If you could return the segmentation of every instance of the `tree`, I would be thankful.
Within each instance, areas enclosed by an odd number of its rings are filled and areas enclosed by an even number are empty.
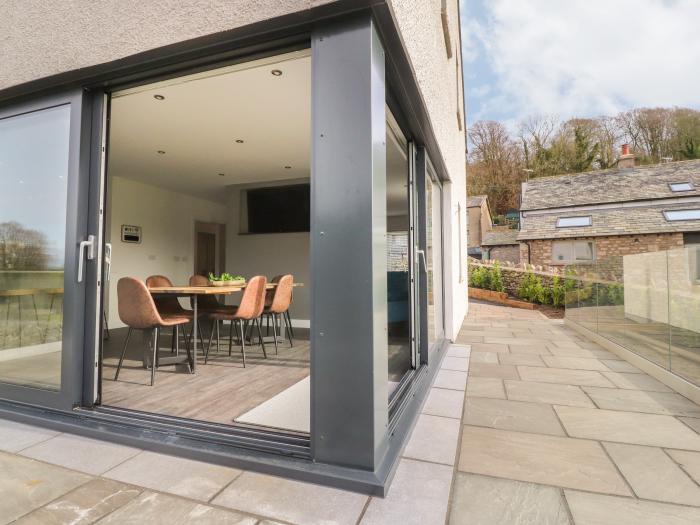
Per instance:
[[[671,140],[673,123],[672,110],[665,108],[636,108],[619,114],[617,118],[619,123],[634,151],[642,154],[640,161],[645,164],[652,163],[659,163],[664,158],[673,157],[672,144]]]
[[[671,148],[675,157],[679,160],[684,159],[696,159],[700,158],[700,112],[691,109],[683,108],[674,108],[671,115],[672,126],[671,137]]]
[[[42,270],[47,268],[48,261],[47,244],[46,238],[41,232],[25,228],[17,222],[5,222],[0,224],[0,270]]]
[[[479,121],[474,124],[467,133],[470,143],[470,153],[467,166],[468,174],[468,195],[487,194],[492,211],[499,214],[504,213],[509,209],[519,207],[520,185],[523,179],[523,167],[519,148],[511,138],[506,128],[502,124],[491,121]]]

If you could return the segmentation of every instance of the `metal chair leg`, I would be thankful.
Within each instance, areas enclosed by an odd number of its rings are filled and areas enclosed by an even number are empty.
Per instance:
[[[264,358],[267,358],[266,351],[263,338],[262,331],[262,322],[260,317],[259,317],[254,321],[256,321],[258,329],[259,335],[259,342],[262,348],[264,356]]]
[[[287,316],[283,316],[287,330],[286,330],[288,337],[290,345],[290,348],[293,347],[293,332],[292,328],[291,321],[288,317],[288,310],[287,312]]]
[[[125,340],[122,351],[119,361],[116,373],[113,381],[117,381],[120,370],[122,366],[126,351],[129,340],[133,330],[130,326],[129,328]]]
[[[285,312],[285,317],[288,322],[290,333],[293,339],[295,337],[294,332],[291,321],[291,317],[289,311],[289,309],[288,308]]]
[[[155,372],[157,365],[158,351],[159,333],[159,329],[157,326],[154,330],[153,350],[153,354],[151,366],[151,381],[150,385],[153,386],[155,378]]]
[[[241,334],[241,348],[243,359],[243,365],[244,369],[246,367],[245,350],[245,336],[244,332],[243,321],[239,319],[239,326]]]
[[[272,317],[272,321],[273,333],[275,348],[275,354],[278,355],[278,349],[277,322],[277,315],[279,314],[270,314]]]
[[[229,339],[228,354],[230,358],[232,354],[232,343],[234,327],[234,322],[233,319],[230,323],[229,332]]]

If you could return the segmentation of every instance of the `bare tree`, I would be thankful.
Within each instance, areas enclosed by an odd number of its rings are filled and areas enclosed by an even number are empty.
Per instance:
[[[42,270],[47,268],[48,261],[47,244],[46,238],[41,232],[25,228],[17,222],[5,222],[0,224],[0,270]]]

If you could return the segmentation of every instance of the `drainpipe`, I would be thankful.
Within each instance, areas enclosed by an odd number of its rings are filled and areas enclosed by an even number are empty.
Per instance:
[[[529,241],[525,241],[525,243],[527,247],[527,263],[530,264],[531,264],[531,249]]]

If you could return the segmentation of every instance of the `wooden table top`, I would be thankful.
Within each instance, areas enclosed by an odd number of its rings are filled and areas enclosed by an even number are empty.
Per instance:
[[[63,294],[64,291],[63,288],[39,288],[35,289],[18,289],[0,290],[0,297],[7,297],[24,296],[44,294]]]
[[[183,286],[161,287],[149,287],[149,291],[153,294],[170,294],[193,295],[225,295],[239,292],[245,289],[246,285],[237,285],[233,286]],[[276,283],[268,283],[265,289],[273,289],[277,286]],[[304,284],[294,282],[293,287],[300,287]]]

